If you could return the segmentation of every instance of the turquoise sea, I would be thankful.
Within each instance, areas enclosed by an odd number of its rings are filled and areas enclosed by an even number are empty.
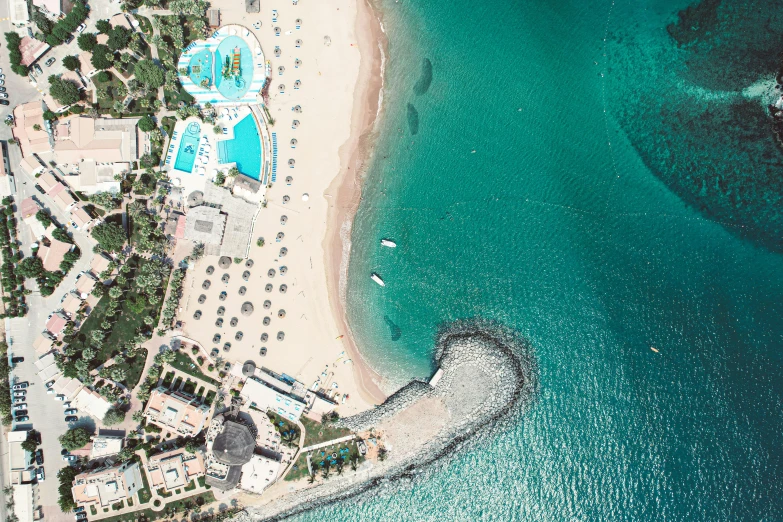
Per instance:
[[[528,337],[538,361],[540,388],[532,408],[502,426],[487,426],[486,434],[423,472],[417,479],[298,516],[300,521],[605,520],[782,520],[783,511],[783,154],[773,138],[765,107],[775,96],[775,73],[783,46],[783,3],[769,1],[603,0],[464,1],[384,0],[379,4],[390,41],[383,124],[353,231],[347,306],[352,329],[369,362],[394,384],[429,375],[436,329],[456,319],[482,317],[501,322]],[[380,249],[379,238],[394,238],[398,249]],[[368,278],[376,270],[388,284],[381,289]]]

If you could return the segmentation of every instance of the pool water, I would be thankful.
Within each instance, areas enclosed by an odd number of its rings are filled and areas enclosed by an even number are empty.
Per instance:
[[[182,136],[179,147],[174,167],[176,169],[184,172],[191,173],[194,165],[200,137],[200,125],[195,122],[191,122],[187,127]]]
[[[220,163],[230,163],[235,162],[240,173],[259,181],[262,161],[261,144],[258,128],[252,115],[248,115],[234,127],[234,138],[230,140],[225,140],[218,142],[218,155]]]
[[[213,54],[208,48],[198,52],[190,59],[188,71],[190,79],[195,84],[200,86],[203,80],[208,80],[210,86],[213,81]]]
[[[215,52],[215,76],[214,81],[216,87],[221,94],[228,99],[235,100],[240,100],[249,89],[251,85],[253,77],[253,58],[251,50],[243,39],[237,36],[230,36],[221,41]],[[227,58],[231,62],[233,55],[233,50],[238,47],[240,50],[240,78],[223,78],[222,71]]]

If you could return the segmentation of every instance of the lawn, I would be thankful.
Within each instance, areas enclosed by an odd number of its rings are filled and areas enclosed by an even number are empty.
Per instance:
[[[190,483],[184,488],[186,492],[187,491],[192,491],[192,490],[196,489],[196,482],[194,481],[190,481]]]
[[[176,352],[176,358],[172,361],[171,366],[183,372],[184,373],[200,379],[205,382],[210,383],[216,386],[220,386],[219,382],[201,372],[197,364],[183,351],[180,350]]]
[[[311,463],[313,468],[317,473],[323,466],[324,459],[337,452],[338,458],[342,455],[344,463],[343,472],[351,472],[350,462],[352,458],[356,458],[359,465],[365,459],[359,454],[358,449],[353,442],[349,442],[331,446],[311,452]],[[307,453],[301,453],[298,457],[289,473],[285,476],[285,481],[294,481],[308,476],[308,472],[306,458]],[[336,468],[333,464],[331,468],[333,476],[337,474]]]
[[[153,34],[153,27],[151,21],[147,18],[143,16],[138,14],[134,14],[133,17],[138,21],[141,30],[145,35],[150,36]]]
[[[112,324],[107,337],[100,347],[99,351],[94,360],[90,362],[90,368],[97,367],[100,363],[117,355],[124,343],[133,340],[136,335],[137,328],[148,329],[143,320],[148,314],[154,318],[158,316],[162,302],[155,305],[145,302],[143,309],[139,312],[133,311],[130,306],[140,297],[132,283],[135,274],[147,261],[135,255],[127,262],[132,266],[127,278],[130,283],[130,289],[127,293],[119,312],[109,320]],[[99,329],[106,316],[106,309],[111,298],[107,294],[100,300],[71,343],[79,352],[91,345],[90,335],[93,330]],[[146,357],[146,350],[139,349],[135,358],[127,360],[126,373],[126,383],[130,388],[134,387],[141,377]]]
[[[109,82],[99,82],[93,76],[92,80],[99,92],[103,88],[108,88],[107,96],[102,97],[98,96],[99,109],[105,111],[111,109],[116,100],[122,101],[123,98],[116,94],[116,90],[120,85],[124,85],[124,82],[112,73],[108,73],[112,76]]]
[[[151,509],[147,509],[136,511],[102,519],[103,522],[133,522],[144,519],[149,521],[170,518],[167,514],[167,511],[171,510],[177,513],[184,511],[185,503],[196,504],[202,506],[214,502],[215,498],[213,492],[207,492],[197,495],[192,496],[181,500],[171,502],[167,504],[166,508],[157,513]]]
[[[141,474],[143,483],[143,488],[138,491],[139,503],[144,504],[148,503],[152,497],[149,486],[145,471],[142,470],[140,474]]]
[[[305,428],[305,447],[315,444],[328,441],[348,435],[352,432],[348,429],[336,427],[331,424],[324,425],[302,416],[300,420]]]

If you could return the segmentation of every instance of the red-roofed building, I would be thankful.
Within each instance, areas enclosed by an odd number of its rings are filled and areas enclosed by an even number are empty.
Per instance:
[[[28,67],[37,61],[50,47],[48,44],[25,35],[21,40],[19,47],[19,50],[22,55],[21,64]]]
[[[21,209],[22,219],[25,220],[36,215],[41,208],[38,202],[31,197],[26,197],[21,203]]]
[[[60,337],[68,322],[67,318],[65,316],[58,313],[54,313],[49,319],[46,324],[46,330],[56,337]]]

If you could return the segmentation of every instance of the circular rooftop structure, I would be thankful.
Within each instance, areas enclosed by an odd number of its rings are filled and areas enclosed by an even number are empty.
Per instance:
[[[244,363],[244,364],[242,368],[242,372],[245,377],[250,377],[254,375],[256,367],[254,362],[249,360]]]
[[[255,439],[247,426],[231,421],[226,421],[223,426],[223,430],[215,439],[212,448],[212,453],[215,459],[223,464],[232,465],[242,465],[250,461],[255,448]]]

